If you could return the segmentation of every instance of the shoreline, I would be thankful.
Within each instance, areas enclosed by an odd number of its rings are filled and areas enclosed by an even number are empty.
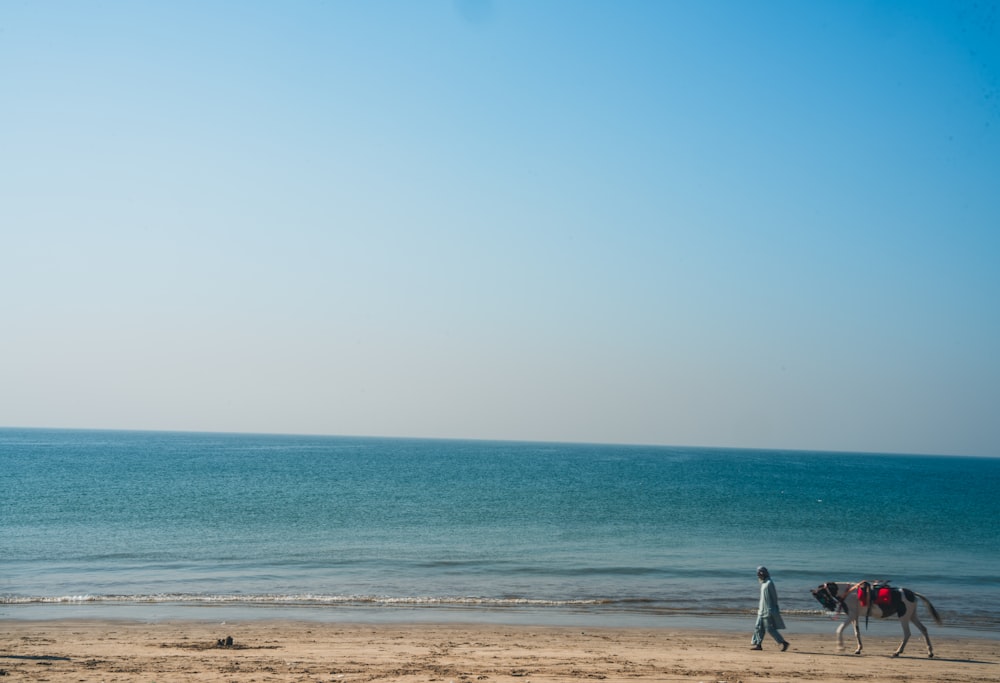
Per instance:
[[[652,611],[542,608],[534,607],[504,608],[421,606],[365,607],[257,604],[117,603],[84,602],[41,603],[0,605],[0,622],[117,621],[147,624],[182,622],[190,623],[293,622],[324,624],[447,625],[454,624],[507,626],[669,630],[689,630],[749,633],[756,618],[756,610],[722,614],[682,611]],[[814,634],[833,633],[843,618],[821,613],[786,613],[790,632]],[[932,637],[1000,639],[1000,630],[987,625],[945,623],[939,626],[926,619]],[[902,632],[896,619],[871,619],[861,634],[895,637]],[[851,637],[853,630],[848,626],[844,635]],[[920,633],[914,627],[914,637]]]
[[[928,683],[997,680],[1000,676],[1000,640],[947,636],[931,627],[935,658],[928,659],[922,637],[915,631],[902,658],[890,657],[900,640],[900,629],[876,634],[863,631],[864,655],[853,656],[853,635],[846,633],[847,650],[838,651],[832,625],[825,633],[804,633],[791,628],[784,632],[792,647],[783,654],[769,638],[760,653],[748,649],[752,619],[742,631],[683,627],[667,623],[661,627],[607,627],[411,621],[392,623],[325,622],[282,619],[253,619],[234,621],[172,620],[153,623],[114,619],[59,619],[36,621],[0,617],[0,669],[15,680],[40,681],[371,681],[522,681],[547,682],[593,679],[613,681],[814,681],[819,683],[870,678]]]

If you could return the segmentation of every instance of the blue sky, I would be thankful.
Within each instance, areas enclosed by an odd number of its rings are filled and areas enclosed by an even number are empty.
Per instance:
[[[0,425],[343,434],[1000,455],[1000,9],[995,2],[427,2],[6,2],[0,5],[0,260]]]

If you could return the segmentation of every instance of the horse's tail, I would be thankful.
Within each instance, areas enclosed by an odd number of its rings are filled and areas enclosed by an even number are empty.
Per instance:
[[[924,601],[930,612],[932,617],[937,625],[942,625],[942,620],[938,613],[929,599],[923,595],[915,592],[914,593],[917,597]]]

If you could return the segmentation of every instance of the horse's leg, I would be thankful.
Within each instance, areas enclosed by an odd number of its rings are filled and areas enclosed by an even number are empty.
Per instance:
[[[843,632],[850,622],[847,619],[840,624],[836,630],[837,640],[837,650],[844,650],[845,648],[843,640]]]
[[[862,651],[862,643],[860,634],[859,623],[859,619],[856,619],[852,622],[857,643],[857,648],[854,654],[860,655]]]
[[[910,616],[909,614],[900,617],[900,622],[903,632],[903,639],[898,648],[892,656],[897,657],[902,654],[911,634],[909,626]]]
[[[933,648],[929,636],[928,630],[919,619],[915,613],[912,617],[912,621],[917,627],[923,635],[927,646],[928,658],[934,658]]]

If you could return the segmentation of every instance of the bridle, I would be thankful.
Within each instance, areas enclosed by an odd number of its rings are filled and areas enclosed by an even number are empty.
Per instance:
[[[825,608],[834,613],[834,618],[837,618],[842,610],[846,611],[844,603],[844,598],[838,595],[831,587],[830,583],[825,583],[821,588],[814,592],[814,595],[817,599]],[[845,598],[849,591],[845,592]]]

